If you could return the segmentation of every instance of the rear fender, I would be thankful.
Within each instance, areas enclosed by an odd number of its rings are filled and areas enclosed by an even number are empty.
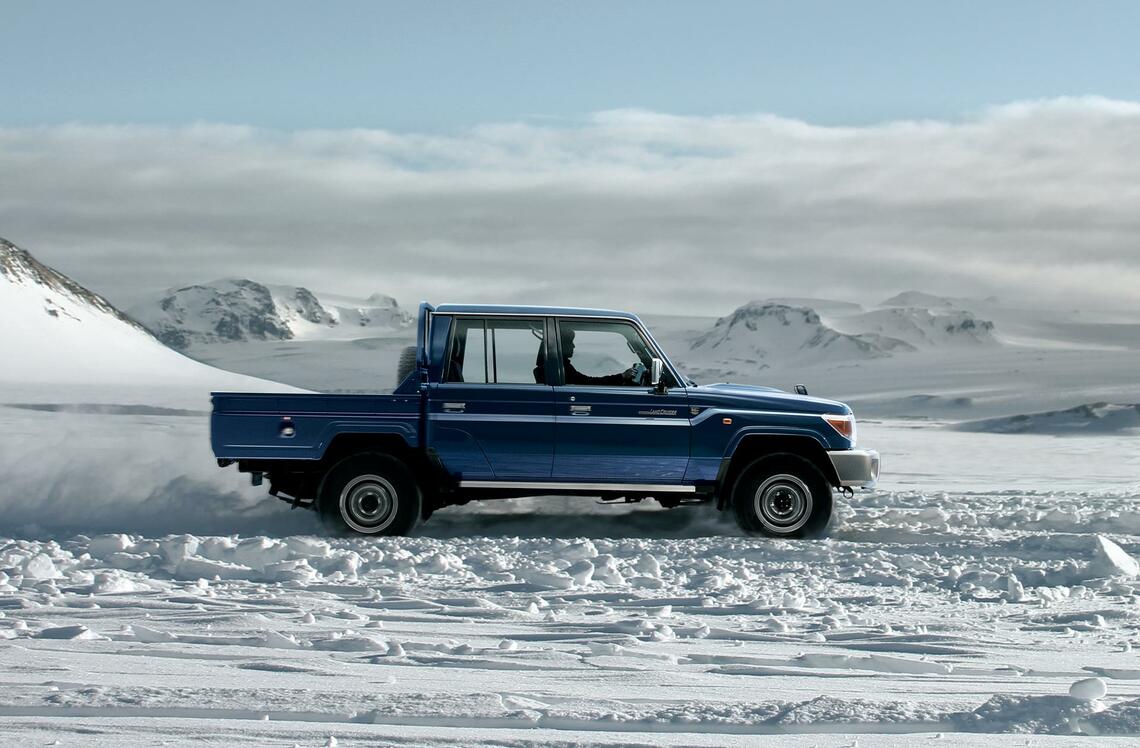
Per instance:
[[[384,423],[366,423],[347,421],[343,422],[332,422],[323,431],[316,447],[319,452],[314,459],[324,459],[333,443],[337,440],[386,436],[397,437],[405,448],[412,448],[418,446],[418,426],[416,422],[399,421]]]

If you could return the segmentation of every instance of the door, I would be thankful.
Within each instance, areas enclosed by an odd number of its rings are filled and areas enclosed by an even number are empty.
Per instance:
[[[573,482],[661,484],[680,483],[685,473],[690,451],[690,429],[687,394],[666,370],[663,375],[671,386],[664,394],[658,394],[648,381],[651,361],[657,354],[635,325],[624,320],[593,320],[561,317],[557,322],[557,372],[559,384],[555,389],[556,443],[552,480]]]
[[[449,354],[441,382],[430,387],[428,414],[429,444],[435,449],[449,472],[459,480],[546,480],[551,476],[554,448],[554,411],[553,390],[546,373],[546,321],[539,317],[486,318],[457,316],[454,321],[448,347]]]

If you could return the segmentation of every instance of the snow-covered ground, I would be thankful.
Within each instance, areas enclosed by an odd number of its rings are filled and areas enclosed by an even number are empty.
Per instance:
[[[14,478],[2,492],[0,559],[0,731],[8,740],[128,745],[160,742],[326,744],[331,735],[342,745],[752,744],[758,735],[798,736],[794,744],[851,745],[854,736],[873,733],[875,744],[956,743],[978,733],[1140,734],[1140,601],[1140,480],[1140,456],[1115,436],[1057,437],[958,432],[915,421],[864,421],[861,438],[887,454],[883,489],[844,502],[828,539],[789,543],[740,536],[731,521],[706,508],[600,507],[588,499],[515,500],[442,510],[411,539],[323,539],[313,514],[292,511],[211,464],[203,415],[64,412],[0,407],[1,473]],[[89,432],[97,423],[115,449],[63,449],[52,463],[42,444]],[[1108,694],[1095,702],[1069,696],[1069,686],[1091,676],[1103,680]]]

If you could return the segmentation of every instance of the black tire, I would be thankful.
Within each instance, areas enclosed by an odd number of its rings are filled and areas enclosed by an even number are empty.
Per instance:
[[[421,517],[422,498],[420,489],[411,471],[402,461],[390,455],[375,453],[362,453],[345,458],[327,473],[319,488],[319,512],[325,528],[334,534],[354,534],[399,536],[411,533]]]
[[[825,530],[830,520],[832,509],[832,488],[818,468],[808,460],[793,454],[774,454],[756,460],[741,473],[732,489],[731,502],[738,525],[747,533],[782,538],[797,538],[818,536]]]
[[[398,360],[397,373],[397,386],[405,380],[408,376],[416,368],[417,350],[417,346],[408,346],[403,349]]]

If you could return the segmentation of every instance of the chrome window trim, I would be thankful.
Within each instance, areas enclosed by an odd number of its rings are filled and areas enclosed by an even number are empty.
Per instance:
[[[690,427],[689,418],[679,417],[614,417],[583,415],[576,416],[570,415],[556,415],[554,419],[556,424],[616,425],[635,426],[679,426]]]
[[[438,385],[448,384],[455,385],[484,385],[513,387],[520,386],[531,386],[542,387],[551,386],[532,382],[528,383],[482,382],[461,382],[447,381],[452,363],[452,350],[457,332],[458,324],[452,324],[449,331],[445,352],[445,358],[441,372],[441,380]],[[528,318],[539,322],[545,334],[547,315],[539,314],[505,313],[491,314],[467,313],[459,313],[448,315],[454,319],[466,317],[479,319],[483,320],[485,366],[485,379],[489,379],[487,339],[487,323],[491,320],[498,318]]]
[[[455,421],[472,423],[479,422],[524,423],[555,423],[555,416],[536,415],[486,414],[480,414],[456,412],[434,412],[427,415],[429,421]]]
[[[537,389],[551,389],[552,385],[532,383],[509,383],[503,382],[499,383],[491,382],[440,382],[435,384],[438,387],[480,387],[484,386],[497,387],[512,387]]]
[[[612,417],[581,415],[550,416],[538,415],[485,414],[450,411],[446,412],[431,412],[426,417],[432,421],[484,422],[577,424],[627,426],[690,426],[689,419],[681,417],[676,418],[662,417]]]
[[[613,322],[620,322],[633,325],[649,343],[650,347],[665,364],[673,375],[675,381],[679,383],[674,389],[687,389],[687,381],[679,372],[668,357],[664,354],[658,343],[639,318],[634,317],[612,316],[592,314],[573,314],[523,313],[501,312],[490,314],[483,314],[476,312],[450,312],[450,316],[457,318],[466,317],[480,317],[486,319],[493,317],[525,317],[556,320],[561,318],[570,319],[582,319]],[[582,386],[580,385],[560,385],[564,386]]]

